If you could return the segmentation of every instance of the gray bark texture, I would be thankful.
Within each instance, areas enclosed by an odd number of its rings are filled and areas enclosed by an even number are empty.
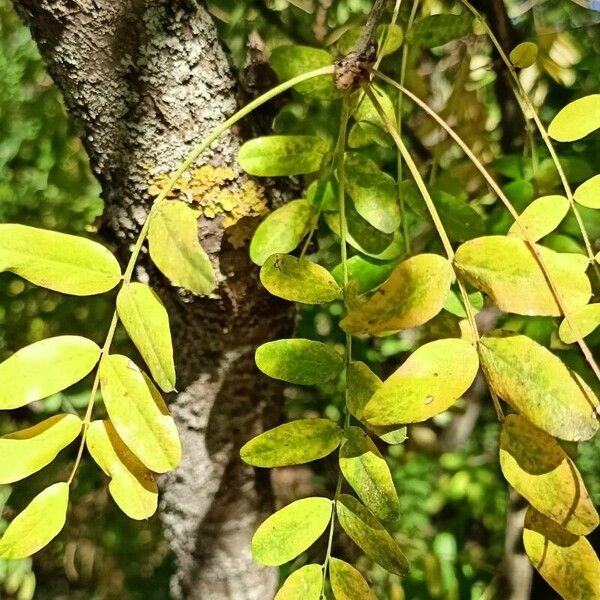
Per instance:
[[[183,465],[162,481],[164,531],[176,558],[176,572],[172,584],[173,598],[191,600],[263,600],[273,597],[276,573],[259,567],[250,559],[250,537],[271,506],[268,478],[241,464],[237,454],[241,445],[277,416],[282,390],[257,372],[252,356],[256,345],[289,332],[292,320],[287,306],[267,296],[247,258],[247,236],[241,235],[256,222],[255,205],[269,205],[277,195],[241,174],[235,160],[239,141],[236,132],[224,136],[199,160],[205,165],[229,168],[225,176],[209,167],[210,183],[201,188],[214,199],[225,193],[230,201],[226,209],[207,212],[199,222],[200,241],[211,257],[220,285],[211,298],[196,298],[171,286],[143,255],[137,276],[151,283],[167,305],[173,331],[179,394],[169,403],[179,426],[184,452]],[[236,109],[235,83],[207,10],[195,0],[14,0],[16,8],[29,25],[72,116],[80,126],[93,169],[101,184],[106,207],[102,232],[122,258],[126,259],[151,203],[149,189],[159,178],[173,172],[189,151]],[[192,201],[205,201],[188,190]]]

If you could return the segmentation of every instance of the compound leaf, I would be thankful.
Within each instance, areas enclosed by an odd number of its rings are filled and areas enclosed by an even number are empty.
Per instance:
[[[113,425],[108,421],[93,421],[89,426],[86,438],[86,444],[89,452],[94,460],[111,480],[108,487],[112,497],[124,513],[130,518],[138,520],[147,519],[156,512],[158,500],[158,488],[153,475],[127,447],[118,435]]]
[[[284,136],[273,135],[252,139],[242,145],[238,155],[238,160],[241,166],[247,173],[257,176],[290,176],[310,173],[318,170],[329,149],[328,144],[317,136],[290,135]]]
[[[263,220],[254,233],[250,246],[250,256],[252,261],[260,266],[273,254],[291,252],[297,247],[309,228],[314,216],[314,209],[307,200],[301,199],[289,202],[272,212]]]
[[[512,487],[528,501],[537,510],[561,525],[566,530],[577,535],[587,535],[598,525],[598,515],[590,498],[580,474],[573,462],[555,439],[520,416],[516,415],[508,415],[503,423],[500,441],[500,463],[503,474]]]
[[[330,499],[319,497],[311,497],[298,500],[286,506],[269,517],[259,526],[252,539],[252,552],[254,559],[265,565],[273,566],[281,565],[295,558],[311,546],[322,534],[330,521],[332,509],[332,503]]]
[[[367,433],[358,427],[348,427],[345,433],[345,438],[341,445],[339,461],[341,472],[363,502],[377,518],[384,520],[396,518],[398,514],[398,498],[389,468],[385,460]]]
[[[326,303],[341,298],[343,292],[329,271],[323,267],[307,259],[302,259],[284,254],[272,254],[264,263],[260,272],[260,278],[263,285],[271,294],[293,302],[312,304]]]
[[[45,546],[60,533],[65,524],[69,495],[69,485],[63,481],[50,486],[37,495],[20,514],[15,517],[6,530],[0,541],[0,558],[9,559],[22,559],[30,556]]]
[[[330,346],[321,342],[305,339],[284,339],[266,343],[257,348],[255,358],[258,368],[267,375],[273,378],[300,385],[314,385],[333,380],[342,372],[344,364],[343,357]]]
[[[80,433],[82,426],[82,422],[77,416],[70,414],[60,414],[49,418],[36,425],[4,436],[0,438],[0,484],[6,484],[18,481],[38,471],[52,462],[59,452],[71,443]]]
[[[286,423],[263,433],[246,443],[240,450],[240,457],[248,464],[259,467],[277,467],[302,464],[322,458],[335,450],[339,445],[342,438],[342,431],[336,423],[328,419],[301,419]]]
[[[155,381],[166,392],[173,391],[175,384],[175,370],[173,356],[173,350],[169,326],[169,318],[167,312],[159,298],[149,286],[141,283],[131,283],[122,287],[117,297],[117,307],[118,315],[131,339],[144,359]]]
[[[107,356],[100,363],[100,380],[103,399],[109,416],[118,434],[133,453],[152,471],[159,473],[170,471],[179,464],[181,457],[181,447],[175,423],[158,391],[152,383],[128,357],[116,354]]]
[[[39,341],[21,349],[0,364],[0,409],[14,409],[44,398],[63,390],[85,377],[93,368],[100,356],[100,348],[91,340],[78,336],[58,336]]]
[[[591,390],[576,373],[569,371],[562,361],[548,350],[526,336],[496,332],[482,337],[479,347],[481,362],[489,382],[495,392],[528,420],[551,435],[567,441],[578,441],[590,439],[600,427],[594,413],[600,402]]]
[[[423,254],[412,257],[396,266],[389,277],[367,301],[352,308],[341,322],[341,326],[348,334],[376,334],[415,327],[428,321],[440,312],[448,295],[454,276],[451,264],[441,256],[432,254]]]
[[[346,533],[363,551],[367,556],[393,574],[402,575],[408,573],[408,561],[395,541],[368,509],[352,496],[341,494],[336,504],[336,509],[340,524]]]
[[[479,364],[477,352],[471,344],[463,339],[454,338],[439,340],[423,345],[412,354],[399,369],[388,378],[377,390],[364,408],[364,417],[369,424],[378,425],[391,425],[403,423],[412,423],[424,421],[446,410],[468,390],[477,375]]]
[[[216,288],[216,281],[214,271],[209,258],[199,242],[197,217],[195,211],[183,201],[163,201],[151,218],[148,234],[149,250],[152,261],[158,268],[174,285],[182,287],[198,295],[208,295]]]
[[[103,293],[115,287],[121,279],[121,269],[116,259],[108,249],[97,243],[82,237],[15,224],[0,224],[0,271],[11,271],[36,285],[67,294],[85,296]]]
[[[516,237],[496,236],[487,236],[468,241],[460,246],[456,252],[454,264],[460,275],[470,284],[487,294],[500,309],[506,312],[530,316],[560,316],[562,312],[543,272],[530,247],[522,240]],[[541,246],[536,247],[562,299],[568,310],[575,310],[586,304],[591,296],[591,285],[586,273],[589,263],[586,256],[578,254],[560,254]]]
[[[523,541],[526,552],[533,565],[547,582],[566,600],[587,600],[600,597],[600,562],[590,543],[583,537],[576,536],[566,531],[546,517],[529,507],[526,514],[523,535]]]

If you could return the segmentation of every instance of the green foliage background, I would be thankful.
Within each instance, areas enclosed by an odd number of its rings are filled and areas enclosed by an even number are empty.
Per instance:
[[[489,399],[482,394],[474,400],[478,408],[477,427],[459,444],[453,443],[452,429],[468,410],[465,403],[423,425],[411,427],[408,443],[389,449],[387,457],[401,499],[401,516],[393,530],[414,568],[403,582],[357,556],[349,556],[369,571],[381,599],[478,599],[487,589],[502,558],[507,491],[497,463],[498,425]],[[26,29],[20,23],[7,0],[0,0],[0,222],[17,222],[67,232],[93,235],[102,207],[98,186],[91,174],[82,146]],[[111,504],[99,471],[84,464],[74,496],[72,516],[63,534],[32,561],[0,562],[0,596],[30,599],[34,572],[37,580],[37,597],[46,599],[166,598],[171,564],[157,517],[141,524],[128,520]],[[494,86],[496,74],[489,59],[489,46],[480,37],[467,48],[433,49],[424,60],[430,75],[419,84],[416,63],[411,61],[406,80],[422,92],[447,99],[446,109],[467,142],[478,145],[518,209],[522,209],[536,196],[557,190],[557,176],[540,146],[537,150],[539,164],[533,175],[530,161],[514,151],[504,152],[499,108]],[[521,35],[547,49],[553,42],[574,58],[571,65],[548,60],[535,86],[545,94],[541,115],[547,123],[559,108],[577,96],[598,92],[600,85],[600,15],[563,0],[551,0],[533,17],[531,11],[513,19]],[[12,274],[0,274],[0,361],[19,348],[50,335],[79,333],[98,341],[113,310],[111,298],[74,299],[31,286]],[[246,41],[251,32],[258,32],[268,48],[287,43],[322,45],[329,39],[315,23],[314,2],[216,0],[209,3],[235,66],[244,70]],[[511,222],[504,210],[496,206],[473,171],[448,145],[429,148],[435,180],[434,191],[452,194],[475,207],[489,233],[506,233]],[[451,334],[455,322],[442,314],[426,326],[419,339],[405,335],[356,345],[356,359],[366,361],[379,375],[387,376],[407,353],[428,339]],[[277,133],[314,133],[331,140],[338,118],[333,103],[304,101],[293,94],[274,120]],[[82,408],[90,381],[84,381],[73,390],[11,414],[0,414],[0,434],[37,422],[59,408]],[[322,414],[336,419],[343,401],[339,390],[324,386],[317,395],[293,387],[286,392],[289,417]],[[305,308],[297,328],[300,336],[338,343],[341,305],[333,304],[329,309]],[[573,185],[600,171],[600,135],[570,146],[564,159]],[[329,33],[362,22],[371,4],[365,0],[333,1],[327,23]],[[600,440],[579,447],[577,461],[595,503],[600,505]],[[504,323],[545,344],[551,344],[556,329],[553,319],[512,317]],[[44,470],[10,496],[7,487],[0,489],[0,498],[7,501],[7,513],[40,490],[53,476]],[[327,493],[335,484],[324,465],[311,476],[296,472],[299,487]],[[460,64],[436,69],[430,65],[452,52],[463,58],[467,52],[472,72],[467,82],[456,76]],[[559,250],[578,244],[576,226],[569,218],[548,245]],[[331,268],[340,261],[330,233],[318,231],[321,262]],[[394,152],[375,145],[365,153],[393,171]],[[409,128],[421,139],[431,134],[431,126],[420,116],[408,115]],[[582,211],[593,241],[600,238],[600,212]],[[587,378],[587,369],[574,351],[561,349],[560,357]],[[410,212],[411,227],[427,227],[417,209]],[[600,331],[588,338],[596,355],[600,355]],[[291,500],[289,488],[277,488],[281,503]],[[48,470],[67,470],[68,454]],[[424,2],[425,10],[443,9],[442,2]],[[383,62],[383,69],[393,73],[397,66],[391,59]],[[343,552],[353,552],[343,538],[337,541]],[[516,15],[519,2],[508,3]]]

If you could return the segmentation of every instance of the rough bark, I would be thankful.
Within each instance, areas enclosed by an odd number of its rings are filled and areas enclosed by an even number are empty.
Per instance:
[[[273,405],[278,405],[279,388],[259,375],[252,360],[255,345],[286,332],[291,323],[287,308],[267,296],[258,283],[256,273],[247,260],[247,250],[238,243],[252,215],[251,207],[264,201],[264,190],[241,174],[234,164],[239,139],[232,134],[223,136],[201,160],[216,167],[231,166],[234,171],[219,179],[220,170],[208,171],[216,180],[209,193],[234,193],[236,208],[199,221],[199,235],[213,262],[220,283],[212,298],[197,298],[171,287],[143,256],[137,275],[157,288],[168,308],[172,325],[180,394],[170,402],[183,441],[184,461],[178,470],[163,481],[165,531],[178,565],[172,588],[174,598],[263,600],[272,596],[276,573],[259,568],[251,559],[248,540],[269,505],[268,481],[258,481],[254,472],[240,463],[237,452],[242,443],[263,427],[262,419],[272,419]],[[151,199],[148,190],[159,176],[173,171],[187,153],[219,123],[235,111],[234,80],[205,7],[192,0],[14,0],[17,9],[29,25],[73,118],[79,123],[94,172],[100,181],[106,206],[103,231],[124,259],[145,217]],[[226,230],[227,219],[238,222]]]

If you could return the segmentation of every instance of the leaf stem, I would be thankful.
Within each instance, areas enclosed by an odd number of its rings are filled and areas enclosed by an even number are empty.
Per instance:
[[[488,171],[454,129],[423,101],[408,90],[390,78],[379,72],[375,72],[376,76],[393,86],[408,97],[439,124],[455,142],[472,162],[487,182],[492,190],[496,193],[515,221],[542,271],[560,310],[574,333],[584,356],[596,376],[600,382],[600,371],[591,351],[581,336],[555,284],[535,243],[524,226],[517,211]]]
[[[164,186],[154,201],[145,219],[125,269],[122,280],[122,287],[129,284],[143,245],[148,233],[150,223],[158,208],[182,176],[200,156],[207,149],[225,132],[243,118],[270,100],[294,86],[312,78],[324,75],[333,74],[335,68],[331,65],[299,75],[276,86],[246,105],[212,131],[213,132],[192,150],[186,157]],[[88,428],[92,417],[94,400],[100,384],[99,367],[97,367],[95,376],[83,423],[82,434],[74,465],[68,479],[68,485],[72,483],[82,459]],[[115,309],[99,358],[98,365],[109,353],[118,322],[118,315]]]

